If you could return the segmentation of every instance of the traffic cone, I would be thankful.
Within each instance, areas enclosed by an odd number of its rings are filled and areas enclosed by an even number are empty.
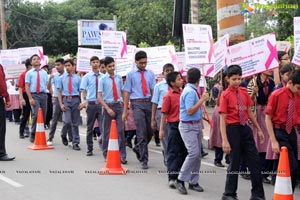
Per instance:
[[[281,149],[276,179],[274,193],[273,200],[293,200],[293,196],[291,179],[289,161],[288,155],[288,151],[287,147],[283,146]]]
[[[126,174],[127,170],[126,168],[122,168],[121,163],[119,147],[118,140],[118,136],[117,132],[116,121],[112,119],[110,131],[110,136],[109,140],[107,156],[106,167],[101,169],[100,171],[100,175],[109,175],[107,174],[114,175],[122,175]]]
[[[33,146],[29,146],[28,149],[35,150],[43,150],[52,149],[55,147],[51,146],[48,146],[46,142],[46,136],[44,128],[44,123],[42,109],[40,108],[39,107],[38,114],[36,128],[36,130],[34,144]]]

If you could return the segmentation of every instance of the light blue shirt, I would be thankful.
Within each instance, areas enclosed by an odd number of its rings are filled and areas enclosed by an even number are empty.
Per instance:
[[[151,102],[156,104],[158,105],[157,108],[161,108],[162,106],[163,99],[164,95],[168,92],[169,87],[165,79],[155,85],[154,90],[153,96]]]
[[[64,73],[58,80],[57,89],[61,89],[62,91],[62,96],[79,96],[80,92],[80,88],[81,78],[73,73],[72,76],[72,92],[70,95],[69,90],[69,79],[70,77],[68,73]]]
[[[130,99],[137,99],[142,98],[142,99],[151,97],[151,90],[153,90],[156,84],[155,77],[154,73],[150,70],[145,70],[144,76],[146,81],[146,83],[148,90],[148,94],[145,96],[143,95],[141,78],[141,74],[138,68],[136,66],[136,68],[129,72],[126,77],[126,81],[124,85],[123,90],[130,93]]]
[[[92,71],[83,76],[83,77],[81,81],[80,90],[86,90],[87,94],[86,98],[88,102],[89,101],[99,101],[97,100],[96,85],[96,74]],[[98,77],[98,86],[99,84],[99,80],[103,74],[99,73],[97,77]]]
[[[185,87],[180,97],[180,120],[183,121],[188,121],[201,120],[202,118],[202,110],[200,107],[197,112],[192,115],[188,115],[187,111],[195,105],[199,100],[198,94],[197,93],[197,89],[195,85],[193,84],[188,83]]]
[[[118,99],[116,102],[114,99],[112,85],[112,80],[108,74],[104,74],[106,75],[102,76],[99,83],[98,92],[102,92],[102,96],[104,101],[107,103],[111,104],[112,103],[116,103],[122,101],[122,99],[121,90],[123,85],[122,82],[122,78],[120,75],[116,75],[115,73],[114,77],[116,85],[118,97]]]
[[[57,73],[55,73],[51,81],[52,88],[53,90],[53,97],[58,97],[57,90],[57,86],[59,85],[57,85],[59,81],[59,78],[65,73],[60,74],[58,71]]]
[[[37,79],[37,70],[33,68],[26,73],[25,79],[25,83],[29,83],[30,85],[30,92],[32,93],[36,93]],[[46,93],[46,87],[48,80],[48,74],[43,70],[39,70],[40,78],[40,92]]]

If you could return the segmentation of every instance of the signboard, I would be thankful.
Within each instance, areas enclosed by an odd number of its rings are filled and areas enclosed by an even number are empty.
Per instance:
[[[276,43],[276,47],[277,51],[283,51],[288,52],[291,47],[291,42],[287,41],[277,41]]]
[[[101,41],[101,45],[103,52],[104,56],[109,56],[115,58],[126,58],[127,54],[127,48],[126,37],[126,33],[122,31],[101,31],[102,40]]]
[[[127,73],[133,69],[135,61],[135,58],[136,46],[132,45],[127,45],[127,58],[123,59],[115,59],[116,63],[116,69],[115,73],[118,74],[122,76],[126,76]]]
[[[101,31],[110,30],[115,31],[117,30],[116,26],[116,22],[113,20],[78,20],[77,25],[78,23],[78,44],[79,46],[84,45],[88,45],[97,46],[101,45]]]
[[[39,46],[36,47],[31,47],[21,48],[17,49],[19,50],[19,54],[21,61],[21,63],[25,61],[33,55],[36,54],[40,57],[42,63],[45,59],[43,51],[43,47]]]
[[[96,56],[100,59],[102,59],[104,57],[102,52],[103,51],[98,49],[84,48],[78,48],[77,57],[77,71],[82,72],[87,72],[91,71],[90,60],[90,59],[92,56]]]

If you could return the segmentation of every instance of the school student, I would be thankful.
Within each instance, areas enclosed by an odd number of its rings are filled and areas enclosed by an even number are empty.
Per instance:
[[[151,124],[151,111],[152,107],[151,100],[152,95],[155,84],[155,77],[154,73],[150,70],[146,69],[147,63],[147,56],[146,52],[142,51],[138,51],[135,55],[135,60],[136,66],[133,70],[128,73],[126,77],[126,81],[123,88],[124,98],[124,109],[122,117],[123,121],[126,121],[128,114],[128,103],[130,98],[130,100],[133,111],[134,118],[136,126],[137,143],[132,150],[136,153],[137,158],[140,162],[142,169],[148,169],[148,138],[152,135]]]
[[[73,61],[71,59],[67,59],[64,63],[67,72],[63,74],[59,80],[57,87],[58,91],[58,99],[61,109],[63,113],[63,126],[61,134],[62,140],[68,142],[66,137],[68,128],[72,126],[72,146],[74,150],[80,150],[79,144],[80,142],[79,129],[80,111],[83,107],[80,107],[80,88],[81,78],[73,73],[74,69]]]
[[[196,68],[190,68],[187,73],[187,84],[184,89],[180,97],[180,119],[179,128],[180,134],[182,138],[188,153],[180,170],[176,183],[176,187],[178,191],[182,194],[187,194],[187,191],[185,187],[184,182],[189,182],[189,189],[194,190],[199,192],[203,192],[205,190],[198,184],[199,178],[199,173],[201,161],[201,153],[202,131],[202,107],[205,102],[209,96],[205,91],[201,97],[197,90],[199,85],[201,74],[200,70]]]
[[[297,154],[297,138],[296,134],[295,127],[300,125],[300,73],[296,72],[290,76],[286,85],[286,86],[273,92],[269,98],[266,113],[266,123],[271,142],[273,152],[278,153],[280,152],[280,148],[284,146],[288,148],[288,154],[293,192],[297,184],[298,171]]]
[[[98,124],[102,125],[101,124],[101,117],[102,107],[97,98],[99,80],[102,75],[99,70],[100,62],[99,58],[96,56],[92,56],[90,60],[90,64],[92,68],[92,71],[84,75],[81,81],[80,90],[81,88],[81,108],[86,108],[87,118],[87,132],[86,139],[87,147],[87,151],[86,155],[88,156],[92,156],[93,154],[93,128],[95,120],[98,120]]]
[[[181,96],[182,90],[183,80],[179,72],[169,72],[166,77],[166,81],[170,88],[170,89],[165,95],[163,99],[161,110],[162,115],[161,119],[160,128],[159,134],[161,139],[165,138],[168,147],[166,150],[167,159],[168,179],[170,188],[176,188],[175,183],[178,177],[178,174],[181,168],[187,154],[186,148],[182,139],[178,128],[179,124],[180,94]],[[164,133],[165,128],[168,133],[167,137]]]
[[[239,86],[242,79],[242,70],[240,66],[236,65],[232,65],[228,67],[227,72],[229,87],[221,94],[219,111],[220,115],[220,125],[222,140],[222,145],[224,153],[230,154],[230,163],[228,167],[228,172],[226,177],[225,192],[223,193],[222,200],[232,200],[237,199],[238,172],[242,155],[247,160],[247,164],[251,173],[251,177],[252,187],[250,200],[263,200],[265,199],[261,173],[260,159],[253,137],[251,129],[247,124],[249,118],[258,130],[258,134],[262,143],[264,139],[261,129],[255,119],[251,109],[253,102],[248,93],[247,89]]]
[[[122,100],[122,92],[121,90],[123,85],[122,82],[122,76],[115,74],[115,60],[111,57],[105,57],[104,62],[106,69],[106,73],[100,80],[98,90],[98,101],[101,103],[103,111],[102,113],[103,119],[102,151],[105,159],[106,160],[107,155],[111,122],[113,119],[117,121],[116,122],[118,134],[119,148],[121,156],[121,164],[127,164],[126,155],[126,150],[124,130],[124,124],[122,120],[122,112],[123,108],[121,104]]]

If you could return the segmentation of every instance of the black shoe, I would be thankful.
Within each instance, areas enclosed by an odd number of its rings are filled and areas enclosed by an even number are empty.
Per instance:
[[[144,169],[148,169],[148,167],[147,163],[141,163],[141,168]]]
[[[126,158],[121,158],[121,163],[123,164],[127,164],[127,162]]]
[[[209,154],[207,152],[203,152],[201,155],[202,159],[203,158]]]
[[[172,179],[170,180],[169,180],[168,184],[170,188],[175,189],[176,189],[176,185],[174,184],[176,184],[176,180]]]
[[[265,197],[251,197],[250,200],[265,200]]]
[[[5,155],[1,157],[0,156],[0,161],[11,161],[15,159],[15,157],[8,157],[7,153],[6,155]]]
[[[220,162],[215,162],[214,165],[218,167],[226,167]]]
[[[66,136],[61,136],[62,140],[62,142],[66,147],[68,144],[68,138],[67,140]]]
[[[189,189],[199,192],[203,192],[204,190],[198,183],[196,184],[189,184]]]
[[[81,150],[81,149],[78,144],[74,144],[73,147],[73,149],[78,151]]]
[[[250,174],[241,174],[241,177],[247,180],[250,180],[251,178]]]
[[[222,198],[222,200],[237,200],[239,199],[235,196],[227,196],[223,195]]]
[[[140,160],[140,154],[136,148],[133,148],[133,152],[135,153],[138,160]]]
[[[185,187],[184,182],[177,180],[175,185],[178,191],[182,194],[186,195],[187,193],[187,191]]]
[[[25,138],[23,134],[20,134],[19,137],[20,139],[24,139]]]
[[[86,154],[86,156],[92,156],[93,155],[93,151],[91,150],[89,150]]]
[[[36,136],[31,135],[29,140],[30,140],[31,143],[34,143],[35,137]]]
[[[156,143],[156,146],[159,147],[162,145],[160,143]]]
[[[267,177],[263,177],[262,179],[263,183],[267,184],[271,184],[271,179],[270,181]]]

